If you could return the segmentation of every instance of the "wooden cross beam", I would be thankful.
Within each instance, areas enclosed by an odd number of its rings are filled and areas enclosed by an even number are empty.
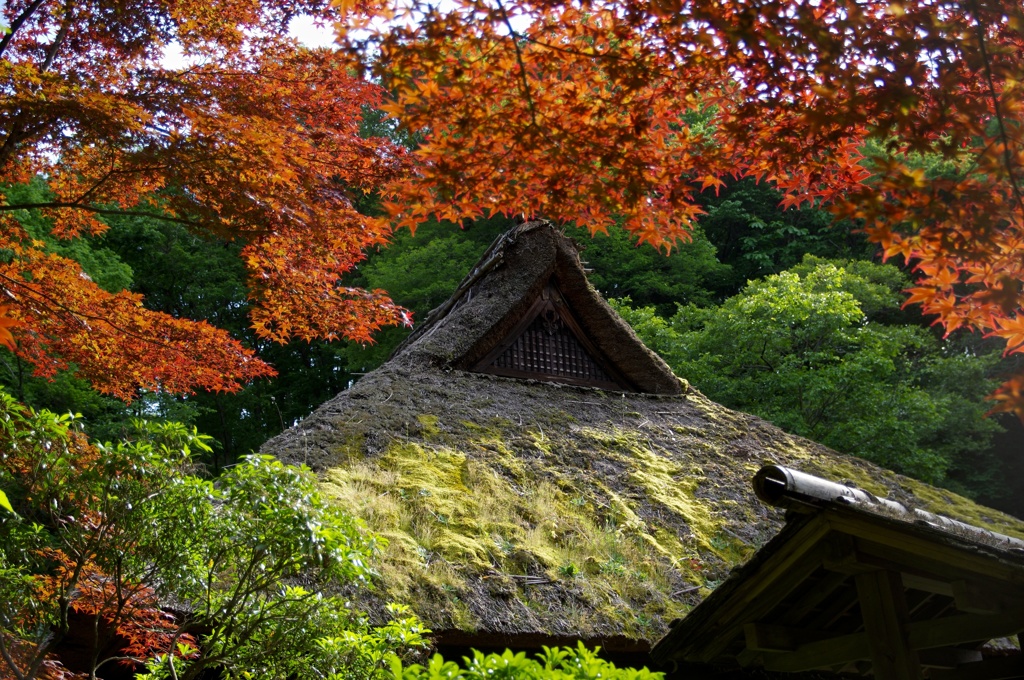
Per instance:
[[[919,658],[915,649],[910,645],[909,617],[903,583],[899,573],[887,570],[880,570],[855,575],[855,581],[872,663],[873,673],[876,680],[921,680],[923,676]]]
[[[807,631],[795,628],[749,623],[745,628],[748,650],[763,652],[765,656],[764,666],[766,670],[782,672],[799,672],[844,665],[850,662],[872,658],[870,637],[867,631],[823,639],[820,631]],[[1008,637],[1024,630],[1024,612],[992,616],[968,614],[906,624],[907,644],[911,650],[924,650],[948,647],[969,641]]]

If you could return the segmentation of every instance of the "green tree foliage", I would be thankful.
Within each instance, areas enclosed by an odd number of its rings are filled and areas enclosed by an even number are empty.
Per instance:
[[[781,205],[783,195],[770,184],[749,179],[728,182],[718,191],[706,190],[701,196],[701,204],[706,213],[698,218],[699,226],[716,248],[718,260],[732,268],[732,276],[727,288],[720,289],[728,296],[736,293],[747,281],[783,271],[798,264],[806,253],[824,257],[869,258],[875,250],[863,236],[852,231],[848,222],[837,223],[829,212],[810,204],[797,208],[784,209]]]
[[[0,392],[0,487],[12,508],[0,512],[0,675],[24,680],[72,671],[91,674],[113,662],[148,662],[148,677],[191,679],[212,671],[226,678],[277,677],[366,677],[385,668],[385,656],[422,646],[421,625],[406,609],[394,609],[395,622],[377,632],[335,592],[346,583],[365,588],[375,543],[357,523],[320,499],[312,473],[263,457],[251,457],[222,474],[215,483],[196,475],[192,453],[206,448],[208,439],[178,424],[137,422],[133,435],[114,444],[90,445],[75,417],[28,410]],[[64,667],[61,647],[74,625],[84,626],[90,645],[79,668]],[[356,643],[378,649],[375,657],[366,657]],[[162,609],[169,604],[180,612],[172,618]]]
[[[645,341],[665,358],[675,371],[717,402],[765,417],[785,429],[926,481],[955,485],[963,470],[974,468],[1000,426],[984,417],[984,397],[995,384],[989,379],[998,357],[958,351],[921,326],[900,321],[898,291],[906,285],[905,277],[894,267],[861,261],[829,261],[809,256],[796,268],[749,283],[742,292],[713,309],[682,305],[670,320],[657,316],[652,308],[617,307]]]
[[[690,242],[680,244],[668,253],[637,243],[635,237],[621,229],[598,235],[591,239],[588,231],[581,228],[566,230],[582,248],[581,257],[590,271],[589,276],[591,283],[607,298],[629,297],[639,306],[654,306],[660,314],[671,315],[677,303],[691,303],[703,306],[715,303],[730,290],[734,276],[731,265],[720,263],[716,256],[716,248],[698,227],[694,231]]]
[[[645,669],[621,669],[597,656],[599,650],[589,651],[581,642],[576,647],[554,648],[543,647],[543,652],[529,659],[524,652],[514,653],[508,650],[500,654],[487,654],[474,650],[472,657],[465,657],[461,666],[454,662],[446,661],[439,655],[435,655],[426,666],[417,665],[403,666],[397,658],[392,661],[392,680],[594,680],[598,679],[615,680],[662,680],[663,674]]]

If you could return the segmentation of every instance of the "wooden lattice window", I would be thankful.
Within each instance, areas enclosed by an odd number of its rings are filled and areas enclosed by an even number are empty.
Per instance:
[[[610,377],[590,355],[554,309],[547,309],[534,320],[492,364],[495,368],[530,373],[592,381],[611,382]]]
[[[528,378],[616,389],[628,389],[623,380],[617,379],[614,369],[607,362],[600,359],[600,354],[582,331],[571,311],[555,288],[550,284],[509,334],[506,339],[473,367],[475,371],[515,377]]]

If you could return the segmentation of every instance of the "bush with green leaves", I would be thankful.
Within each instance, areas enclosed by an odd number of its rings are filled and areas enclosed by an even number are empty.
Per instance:
[[[193,679],[211,670],[226,678],[364,678],[388,671],[388,658],[424,647],[423,626],[406,608],[393,608],[391,624],[376,629],[349,605],[342,587],[368,587],[369,567],[377,539],[321,498],[311,472],[262,456],[250,456],[215,480],[203,478],[192,463],[193,453],[207,447],[207,438],[178,424],[136,421],[133,434],[114,444],[90,444],[75,417],[27,409],[0,392],[0,489],[8,502],[0,512],[0,677],[27,680],[83,673],[94,677],[110,663],[147,664],[147,678]],[[88,667],[66,669],[59,653],[73,626],[89,632]]]
[[[619,668],[598,656],[599,649],[589,650],[580,641],[576,648],[555,648],[543,647],[543,652],[530,659],[524,652],[514,653],[508,650],[500,654],[487,654],[474,650],[471,658],[464,657],[462,665],[446,660],[441,655],[434,655],[426,665],[403,665],[400,659],[393,657],[391,661],[391,680],[662,680],[664,674],[646,669]]]

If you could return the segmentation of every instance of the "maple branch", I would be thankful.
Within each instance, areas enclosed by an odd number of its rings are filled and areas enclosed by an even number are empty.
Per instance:
[[[0,280],[4,280],[13,286],[22,288],[29,293],[41,298],[61,311],[69,315],[81,324],[85,325],[78,317],[104,323],[115,331],[129,337],[166,349],[182,354],[187,354],[183,348],[119,327],[108,318],[75,310],[71,308],[52,297],[28,285],[23,281],[16,280],[0,272]]]
[[[0,212],[5,211],[39,209],[50,209],[69,208],[78,209],[102,215],[151,218],[192,227],[202,227],[202,222],[142,211],[107,209],[73,202],[61,201],[54,202],[11,204],[0,205]]]
[[[977,5],[977,0],[970,0],[970,10],[975,22],[979,46],[985,73],[985,78],[999,130],[999,134],[1003,147],[1003,159],[1018,207],[1024,212],[1024,196],[1015,174],[1013,156],[999,97],[996,89],[990,61],[990,56],[986,47],[985,30]]]
[[[130,661],[136,664],[140,664],[145,663],[146,659],[134,656],[112,656],[104,658],[95,668],[96,672],[103,666],[110,662]]]
[[[178,626],[175,631],[168,644],[168,648],[167,655],[169,662],[172,678],[176,680],[177,676],[177,672],[173,665],[174,652],[177,647],[178,641],[181,636],[186,634],[189,625],[187,622]]]
[[[25,116],[23,112],[15,115],[6,134],[4,141],[0,148],[0,168],[4,167],[15,153],[21,143],[37,134],[41,134],[58,122],[59,118],[55,115],[48,118],[43,118],[36,123],[31,125],[25,123]]]
[[[172,680],[178,680],[178,676],[176,670],[174,666],[174,659],[173,650],[168,652],[167,657]]]
[[[95,193],[111,176],[118,173],[115,164],[115,160],[111,158],[109,170],[100,177],[83,193],[75,199],[72,203],[78,205],[84,205],[91,195]],[[121,173],[123,174],[131,174],[130,173]]]
[[[531,122],[534,127],[539,127],[536,118],[536,110],[529,84],[526,67],[522,57],[522,53],[519,41],[520,36],[513,27],[507,12],[501,0],[497,0],[497,6],[501,13],[502,19],[509,31],[509,36],[515,49],[516,57],[519,67],[523,94],[527,101],[531,117]]]
[[[607,52],[601,52],[596,49],[592,52],[585,52],[581,50],[552,44],[526,34],[521,34],[520,37],[525,41],[552,51],[574,56],[587,58],[597,61],[607,60],[630,64],[638,64],[642,61],[636,56],[623,56]],[[664,67],[653,67],[648,63],[643,63],[647,73],[670,80],[684,83],[688,82],[676,70]]]
[[[40,73],[47,71],[52,64],[60,47],[63,42],[72,23],[72,6],[69,1],[65,6],[65,13],[59,30],[47,52],[46,57],[40,67]]]
[[[0,632],[0,653],[17,680],[26,680],[26,676],[20,671],[14,660],[11,656],[4,641],[5,635]]]
[[[7,33],[0,42],[0,56],[2,56],[7,47],[8,47],[14,36],[21,27],[39,8],[46,0],[33,0],[20,15],[11,22]]]
[[[123,552],[114,560],[114,568],[112,576],[114,584],[114,592],[112,596],[116,604],[115,611],[107,616],[110,625],[103,642],[108,643],[120,626],[121,618],[128,601],[137,591],[133,590],[132,594],[125,597],[123,593]],[[97,680],[97,670],[104,663],[99,659],[105,644],[101,645],[100,634],[100,622],[104,615],[103,607],[97,607],[93,622],[93,656],[91,663],[90,680]],[[109,498],[113,480],[111,478],[104,489],[105,503],[109,502]],[[120,549],[124,550],[128,547],[122,545]]]

